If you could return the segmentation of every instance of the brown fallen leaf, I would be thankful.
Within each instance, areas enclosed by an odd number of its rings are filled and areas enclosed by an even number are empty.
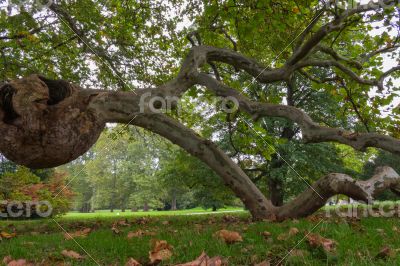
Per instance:
[[[132,258],[129,258],[125,265],[126,266],[141,266],[141,264],[139,262]]]
[[[268,261],[263,261],[263,262],[253,265],[255,266],[270,266],[270,262]]]
[[[266,239],[272,236],[272,234],[270,232],[266,231],[265,231],[261,233],[262,237],[263,235],[265,239],[266,237]]]
[[[64,237],[66,240],[70,240],[77,237],[84,237],[88,236],[88,235],[91,231],[93,229],[89,228],[84,228],[84,229],[71,233],[66,233],[65,232]]]
[[[135,237],[150,236],[154,236],[157,234],[154,232],[144,231],[140,229],[134,232],[133,231],[129,232],[128,233],[127,238],[130,239],[134,238]]]
[[[130,224],[127,219],[123,219],[125,220],[120,220],[116,222],[116,225],[123,226],[130,226]]]
[[[24,259],[13,260],[11,256],[5,256],[2,261],[4,265],[11,266],[34,266],[32,265],[34,264],[29,262]]]
[[[295,228],[297,227],[294,227],[290,228],[289,232],[289,236],[293,236],[298,234],[299,233],[299,229]]]
[[[71,250],[64,250],[60,253],[64,256],[69,258],[78,260],[80,259],[84,259],[84,256],[83,256],[76,252]]]
[[[394,256],[395,254],[395,253],[390,247],[386,246],[385,247],[384,246],[376,256],[376,258],[381,259],[386,259]]]
[[[223,229],[224,230],[220,230],[215,233],[215,236],[223,240],[225,243],[230,244],[237,242],[242,242],[243,240],[242,236],[237,232]]]
[[[127,238],[130,239],[134,238],[135,237],[140,237],[144,235],[144,231],[143,231],[139,229],[140,230],[138,230],[134,232],[128,232]]]
[[[2,261],[4,265],[5,264],[9,264],[7,263],[9,262],[13,259],[12,258],[11,256],[5,256]]]
[[[165,225],[169,225],[171,223],[168,221],[163,221],[162,224]]]
[[[21,259],[17,260],[13,260],[7,263],[7,266],[33,266],[33,263],[28,262],[24,259]]]
[[[309,233],[306,237],[311,247],[319,247],[321,246],[325,251],[330,252],[335,250],[336,242],[333,240],[325,238],[317,234],[311,233]]]
[[[165,260],[168,260],[172,255],[172,249],[173,247],[166,242],[168,241],[162,240],[159,241],[157,240],[154,245],[153,249],[149,253],[150,264],[155,264]]]
[[[293,257],[303,257],[305,256],[305,252],[302,250],[297,249],[293,249],[290,253],[290,256]]]
[[[121,232],[118,227],[114,224],[113,224],[111,229],[114,234],[120,234]]]
[[[193,261],[182,264],[174,265],[177,266],[220,266],[224,265],[224,264],[221,257],[218,256],[216,257],[211,258],[203,251],[201,255],[196,259]]]
[[[3,231],[1,232],[0,233],[0,238],[10,239],[16,237],[16,233],[8,233]]]

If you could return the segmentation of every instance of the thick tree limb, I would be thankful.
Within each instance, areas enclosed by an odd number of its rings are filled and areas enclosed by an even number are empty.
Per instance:
[[[231,96],[237,99],[241,110],[248,113],[255,119],[265,116],[272,117],[282,117],[294,122],[299,125],[302,131],[302,137],[305,142],[320,142],[333,141],[348,145],[358,150],[364,150],[368,147],[374,147],[383,149],[391,152],[400,155],[400,140],[389,136],[385,136],[377,133],[358,133],[348,132],[342,129],[330,128],[321,126],[312,120],[308,115],[298,108],[291,106],[266,103],[261,103],[252,101],[235,90],[214,79],[206,74],[199,74],[197,78],[197,82],[214,92],[218,96],[226,97]]]
[[[292,201],[279,208],[276,214],[277,220],[283,220],[289,218],[296,218],[305,217],[313,213],[325,205],[328,199],[333,196],[339,194],[344,194],[356,200],[363,201],[370,204],[379,194],[388,189],[390,189],[395,193],[400,194],[400,176],[391,167],[381,167],[376,170],[376,174],[370,179],[365,181],[355,180],[348,175],[335,173],[330,174],[320,179],[313,184],[311,188],[302,193]],[[319,197],[315,191],[323,197]]]

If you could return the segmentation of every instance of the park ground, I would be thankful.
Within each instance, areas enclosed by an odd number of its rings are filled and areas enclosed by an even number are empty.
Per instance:
[[[125,265],[130,257],[144,265],[149,265],[149,251],[153,250],[156,240],[165,240],[170,245],[169,249],[172,255],[169,259],[163,261],[158,265],[174,265],[195,260],[203,251],[211,257],[220,256],[227,265],[255,265],[266,261],[271,265],[400,265],[400,225],[399,218],[372,217],[357,219],[334,216],[327,218],[320,213],[306,219],[292,220],[279,223],[264,222],[252,222],[248,212],[237,209],[228,209],[215,213],[199,209],[185,211],[136,213],[128,212],[100,212],[88,214],[71,213],[55,219],[20,221],[0,221],[0,228],[4,235],[0,243],[0,259],[13,260],[23,259],[36,265]],[[240,234],[242,240],[228,244],[218,231],[223,229]],[[83,257],[78,259],[62,255],[63,251],[74,251]],[[324,238],[321,245],[310,240],[320,236]],[[75,237],[71,240],[66,232]],[[130,231],[132,236],[128,239]]]

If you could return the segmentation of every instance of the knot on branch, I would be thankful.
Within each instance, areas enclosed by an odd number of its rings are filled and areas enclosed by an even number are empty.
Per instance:
[[[4,154],[7,158],[19,164],[32,168],[45,168],[54,167],[71,161],[86,152],[97,140],[104,126],[88,108],[90,96],[78,87],[66,81],[60,80],[51,80],[38,75],[32,75],[28,77],[13,81],[0,87],[0,133],[2,137],[0,141],[0,153]]]

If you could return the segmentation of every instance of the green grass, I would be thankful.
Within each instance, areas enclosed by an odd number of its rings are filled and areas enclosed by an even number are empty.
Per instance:
[[[117,218],[128,218],[132,217],[153,216],[165,216],[186,215],[209,214],[213,213],[211,209],[195,208],[191,209],[174,211],[151,211],[145,212],[141,211],[133,212],[129,210],[123,212],[119,210],[115,210],[113,213],[108,210],[99,210],[93,213],[88,213],[70,212],[62,217],[66,219],[72,218],[70,219],[81,219],[104,218],[108,218],[112,217]],[[228,208],[218,209],[217,213],[224,212],[238,212],[243,211],[243,208],[231,207],[226,207]]]
[[[152,239],[166,240],[174,247],[172,259],[160,265],[172,265],[193,260],[204,251],[210,256],[218,255],[227,259],[230,265],[253,265],[266,259],[274,266],[294,248],[302,251],[304,257],[288,255],[284,261],[287,265],[400,265],[400,254],[384,260],[375,257],[383,247],[387,246],[394,250],[400,247],[400,239],[397,232],[393,231],[393,226],[400,227],[399,218],[364,218],[360,220],[337,218],[326,219],[319,223],[318,219],[304,219],[297,221],[287,221],[280,223],[262,222],[252,223],[247,212],[228,214],[187,215],[188,211],[177,211],[168,216],[163,212],[139,213],[126,213],[131,226],[119,228],[123,231],[116,236],[111,229],[112,223],[121,219],[121,215],[112,217],[106,212],[99,213],[100,217],[71,213],[64,217],[54,220],[14,221],[0,221],[0,229],[10,232],[15,229],[18,237],[0,242],[0,260],[5,256],[10,255],[16,259],[23,258],[36,263],[46,261],[47,265],[54,265],[64,261],[74,265],[97,265],[87,256],[82,262],[63,258],[60,253],[64,249],[73,250],[81,254],[85,252],[72,240],[64,240],[63,232],[57,223],[70,233],[86,227],[94,228],[87,238],[77,238],[76,240],[86,251],[102,265],[123,265],[130,256],[144,264],[148,263],[148,253],[151,248]],[[301,241],[309,230],[336,241],[338,245],[334,253],[327,253],[320,248],[311,248],[306,241]],[[243,235],[243,242],[227,245],[214,237],[215,232],[222,229],[235,230]],[[156,236],[146,236],[127,240],[127,233],[139,229],[155,232]],[[280,234],[288,232],[291,227],[299,228],[300,233],[282,241],[276,239]],[[138,214],[149,214],[146,225],[138,223],[141,219]],[[271,239],[265,239],[261,234],[264,230],[272,233]]]

